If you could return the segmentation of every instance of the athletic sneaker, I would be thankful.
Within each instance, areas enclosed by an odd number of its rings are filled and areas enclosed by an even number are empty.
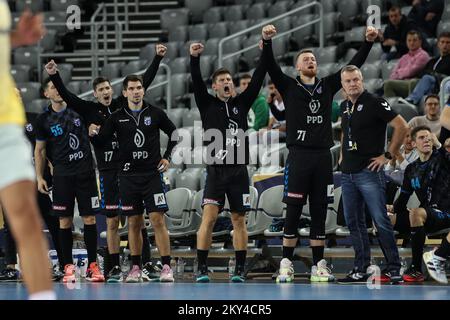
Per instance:
[[[425,278],[422,272],[417,270],[416,270],[414,266],[412,266],[407,269],[407,271],[406,269],[403,275],[403,280],[406,282],[422,282],[426,279]]]
[[[103,282],[105,281],[105,277],[104,276],[101,272],[97,263],[98,262],[92,262],[87,269],[86,274],[86,280],[92,282]]]
[[[143,266],[142,271],[142,277],[145,282],[155,282],[160,281],[160,274],[152,264],[151,262],[148,262]]]
[[[294,270],[292,262],[288,259],[287,258],[283,258],[280,263],[280,267],[278,277],[277,275],[276,282],[278,283],[293,282],[294,278]]]
[[[196,277],[196,282],[203,282],[201,283],[209,282],[210,280],[208,273],[208,269],[206,265],[204,265],[199,267],[198,273]]]
[[[374,281],[379,281],[380,283],[384,283],[397,284],[403,282],[403,278],[401,274],[400,276],[400,271],[391,271],[383,270],[381,273],[380,277],[374,277]]]
[[[446,262],[443,258],[437,257],[434,253],[434,251],[428,251],[430,252],[425,252],[423,255],[423,259],[427,268],[429,275],[435,280],[440,283],[444,284],[448,284],[448,280],[446,276],[445,270],[445,266]]]
[[[312,266],[311,273],[310,281],[313,282],[334,282],[335,278],[331,271],[327,266],[327,262],[324,258],[317,263],[317,267],[316,265]]]
[[[60,268],[53,268],[52,271],[52,281],[58,282],[59,281],[64,278],[64,273],[63,273],[58,269]]]
[[[110,271],[107,276],[107,283],[117,283],[122,282],[122,272],[120,266],[116,265]]]
[[[11,282],[18,281],[20,276],[19,271],[13,268],[6,268],[0,272],[0,281],[5,282]]]
[[[236,283],[240,283],[245,282],[246,278],[245,277],[245,270],[244,266],[237,266],[235,269],[233,276],[231,278],[231,282]]]
[[[142,282],[142,276],[140,267],[137,265],[133,265],[132,269],[129,272],[126,278],[125,282],[128,283],[138,283]]]
[[[367,281],[371,274],[360,272],[355,268],[349,272],[345,278],[339,279],[336,281],[340,284],[366,284]]]
[[[75,273],[76,269],[75,265],[71,264],[67,264],[64,268],[64,273],[63,282],[65,283],[69,282],[74,283],[76,282],[76,275]]]
[[[169,265],[165,264],[163,267],[161,271],[160,278],[160,282],[174,282],[173,272]]]

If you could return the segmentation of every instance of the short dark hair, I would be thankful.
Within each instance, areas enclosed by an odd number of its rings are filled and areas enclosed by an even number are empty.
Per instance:
[[[401,11],[401,10],[399,6],[393,5],[389,10],[389,12],[398,11],[402,12]]]
[[[438,37],[438,41],[439,40],[442,38],[450,38],[450,32],[446,31],[442,32],[441,32]]]
[[[314,53],[312,49],[304,49],[300,50],[300,51],[296,56],[295,61],[296,63],[298,59],[301,54],[308,53],[312,53],[314,56]]]
[[[439,95],[435,94],[430,94],[427,96],[426,97],[424,101],[424,103],[426,103],[428,99],[433,98],[438,99],[436,100],[440,101],[440,99]]]
[[[139,81],[143,86],[143,80],[141,76],[137,75],[127,75],[123,81],[123,90],[127,90],[129,81],[130,82],[134,82]]]
[[[48,85],[51,81],[52,80],[48,77],[46,78],[45,78],[41,86],[41,90],[43,94],[46,90],[48,86]]]
[[[428,126],[422,125],[420,126],[414,127],[411,132],[411,138],[414,142],[415,141],[417,133],[424,130],[429,131],[430,133],[432,132],[430,128]]]
[[[218,69],[213,73],[212,78],[212,83],[216,83],[215,82],[218,76],[225,74],[229,74],[231,77],[231,73],[228,69],[224,68],[220,68]]]
[[[247,79],[251,79],[253,77],[249,74],[243,74],[240,78],[239,80]]]
[[[420,39],[418,40],[422,40],[422,34],[416,30],[411,30],[407,32],[407,35],[418,35],[416,36]]]
[[[93,90],[95,91],[98,85],[104,82],[108,82],[111,86],[111,83],[109,79],[105,77],[101,76],[99,77],[98,77],[94,79],[92,84],[93,86]]]

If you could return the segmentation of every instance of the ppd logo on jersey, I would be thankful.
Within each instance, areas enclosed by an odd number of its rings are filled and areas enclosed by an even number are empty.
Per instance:
[[[80,144],[79,140],[77,136],[71,133],[69,133],[69,147],[73,150],[78,150]],[[69,162],[82,159],[84,156],[83,152],[81,151],[79,151],[69,155]]]
[[[137,131],[134,138],[134,142],[137,147],[140,148],[145,144],[145,137],[142,131],[138,129],[137,130]],[[148,152],[146,151],[134,151],[133,154],[133,159],[147,159],[149,156]]]
[[[321,105],[319,100],[311,100],[309,104],[309,107],[312,114],[316,114],[319,110]],[[309,116],[308,114],[307,119],[307,123],[310,124],[320,124],[323,122],[323,118],[321,115],[315,116]]]

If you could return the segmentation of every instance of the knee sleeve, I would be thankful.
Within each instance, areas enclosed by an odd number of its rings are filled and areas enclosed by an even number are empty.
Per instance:
[[[298,227],[300,218],[302,211],[302,207],[304,206],[298,205],[292,205],[288,204],[287,206],[287,210],[285,222],[284,227],[284,232],[283,237],[287,239],[293,239],[298,238]]]

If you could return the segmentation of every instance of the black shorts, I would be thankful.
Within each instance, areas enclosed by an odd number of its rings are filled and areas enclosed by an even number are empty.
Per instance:
[[[329,150],[301,150],[290,148],[284,175],[284,191],[283,202],[287,204],[298,205],[305,205],[309,196],[309,203],[318,204],[329,203],[333,203],[334,183],[333,184],[332,163],[331,154]]]
[[[88,216],[98,214],[100,206],[95,171],[90,171],[82,174],[67,176],[53,176],[53,198],[52,205],[53,211],[57,216],[70,217],[74,215],[74,209],[75,197],[78,204],[78,208],[80,216]]]
[[[207,172],[205,188],[202,203],[202,207],[207,204],[213,204],[219,206],[219,211],[223,210],[226,195],[230,204],[230,208],[231,212],[244,213],[250,209],[249,180],[247,169],[245,165],[240,165],[236,166],[207,166]]]
[[[450,212],[448,211],[441,210],[437,208],[427,207],[423,208],[426,210],[427,218],[424,225],[425,229],[427,233],[432,233],[445,229],[450,228]]]
[[[121,203],[121,214],[127,216],[140,215],[144,213],[144,205],[147,212],[165,212],[169,210],[165,196],[166,190],[166,186],[163,179],[163,175],[159,172],[151,175],[129,176],[119,176],[119,187]]]
[[[120,202],[117,171],[113,170],[114,171],[108,170],[110,171],[100,171],[99,177],[100,185],[100,192],[101,198],[100,203],[101,213],[110,218],[118,216],[120,213],[119,205],[120,207]]]

